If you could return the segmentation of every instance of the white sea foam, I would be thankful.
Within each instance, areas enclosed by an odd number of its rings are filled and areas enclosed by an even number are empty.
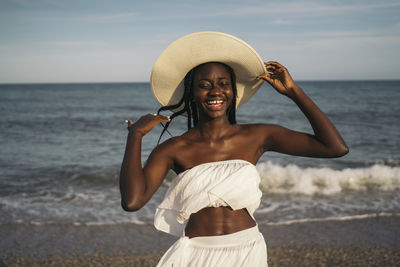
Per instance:
[[[264,193],[260,206],[256,213],[258,219],[272,223],[301,220],[305,218],[337,218],[359,214],[400,213],[400,198],[398,192],[400,188],[400,167],[392,167],[378,164],[367,168],[359,168],[336,170],[329,168],[304,168],[294,165],[285,166],[269,162],[261,162],[256,166],[261,176],[261,188]],[[17,222],[31,222],[39,224],[43,222],[73,222],[77,224],[88,224],[95,225],[131,222],[139,224],[147,224],[153,221],[154,211],[163,198],[167,189],[165,184],[159,189],[149,202],[140,211],[132,213],[124,212],[120,205],[119,187],[108,184],[98,184],[86,186],[73,184],[66,186],[44,186],[35,190],[26,189],[22,192],[0,197],[0,223]]]
[[[261,182],[260,186],[263,192],[292,194],[293,193],[309,195],[318,194],[329,195],[351,191],[369,191],[373,190],[390,191],[400,189],[400,167],[392,167],[381,165],[375,165],[365,168],[354,168],[350,169],[336,170],[329,168],[301,168],[295,165],[282,166],[268,161],[260,163],[256,165],[261,177]]]
[[[400,213],[389,213],[381,212],[383,213],[378,213],[364,214],[348,216],[335,217],[313,218],[307,218],[281,221],[277,222],[263,221],[258,221],[258,225],[267,225],[271,226],[288,225],[305,223],[314,222],[337,221],[342,221],[359,220],[371,218],[385,217],[400,216]],[[83,226],[108,226],[125,224],[132,225],[138,225],[149,226],[153,225],[152,221],[116,221],[94,222],[71,222],[49,221],[28,221],[18,220],[13,223],[19,224],[23,224],[40,226],[53,225],[60,225]]]
[[[18,220],[13,223],[20,224],[33,225],[37,226],[56,225],[61,225],[82,226],[108,226],[125,224],[132,225],[142,225],[146,226],[147,225],[149,226],[153,225],[152,221],[116,221],[94,222],[74,222],[52,221],[28,221]]]
[[[372,214],[365,214],[349,216],[336,217],[314,218],[305,218],[301,219],[291,220],[276,222],[272,222],[264,221],[258,222],[259,225],[263,224],[271,226],[282,225],[287,225],[304,223],[315,222],[336,221],[343,221],[358,220],[370,218],[387,217],[396,216],[400,216],[400,213],[374,213]]]

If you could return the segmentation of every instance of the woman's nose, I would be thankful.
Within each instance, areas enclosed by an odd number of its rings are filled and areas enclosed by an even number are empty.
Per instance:
[[[218,85],[216,84],[215,83],[209,91],[210,94],[218,94],[222,93],[222,88]]]

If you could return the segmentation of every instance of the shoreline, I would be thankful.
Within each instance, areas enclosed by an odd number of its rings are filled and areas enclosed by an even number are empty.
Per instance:
[[[358,266],[362,267],[369,266],[397,266],[400,261],[399,247],[347,246],[343,247],[327,246],[305,245],[302,246],[290,245],[284,246],[275,246],[268,249],[268,267],[297,266],[308,266],[312,267],[317,266]],[[13,254],[9,254],[0,259],[0,266],[61,266],[127,266],[150,267],[156,266],[165,251],[146,252],[133,254],[115,252],[108,254],[96,251],[96,252],[82,254],[78,253],[63,254],[59,252],[46,256],[17,256]]]
[[[151,225],[124,224],[106,225],[91,225],[55,224],[41,225],[17,223],[0,225],[0,266],[151,266],[155,266],[161,256],[177,238],[158,231]],[[394,266],[400,262],[400,215],[370,217],[347,220],[313,221],[276,225],[269,225],[261,223],[259,227],[265,238],[268,248],[269,266]]]

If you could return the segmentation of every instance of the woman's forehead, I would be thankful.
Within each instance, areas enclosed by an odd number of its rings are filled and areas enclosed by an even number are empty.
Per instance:
[[[205,63],[195,68],[195,72],[194,75],[195,77],[204,76],[217,75],[226,78],[230,78],[230,74],[226,65],[218,62],[211,62],[209,63]]]

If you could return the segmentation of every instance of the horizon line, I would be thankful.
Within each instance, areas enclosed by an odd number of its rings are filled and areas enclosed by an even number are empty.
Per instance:
[[[0,85],[51,85],[72,84],[148,84],[151,82],[149,81],[83,81],[81,82],[4,82],[0,82]],[[347,82],[376,81],[400,81],[400,78],[369,78],[365,79],[301,79],[294,81],[297,82]]]

